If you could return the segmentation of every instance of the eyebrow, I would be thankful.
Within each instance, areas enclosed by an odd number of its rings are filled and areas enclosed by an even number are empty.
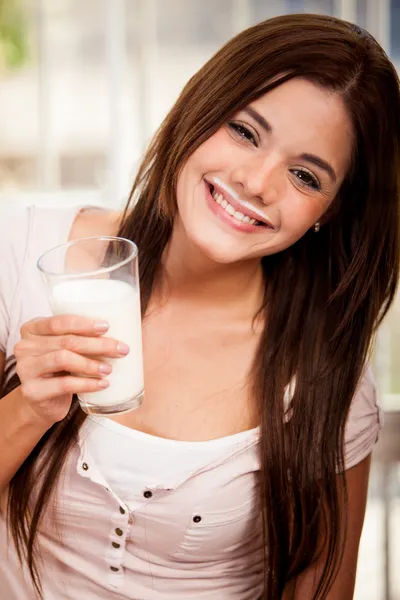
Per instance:
[[[267,133],[272,133],[272,127],[265,119],[265,118],[252,108],[249,105],[242,110],[254,119],[261,127],[267,131]]]
[[[308,153],[304,153],[299,156],[299,158],[316,166],[326,171],[330,177],[333,183],[336,183],[337,177],[335,171],[330,163],[319,157],[315,155]],[[272,127],[268,121],[259,113],[249,106],[247,106],[242,110],[250,116],[268,133],[272,133]]]

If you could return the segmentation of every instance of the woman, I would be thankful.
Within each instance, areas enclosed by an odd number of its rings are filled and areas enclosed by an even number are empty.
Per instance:
[[[399,270],[400,97],[395,70],[375,40],[360,28],[336,19],[314,15],[290,15],[260,23],[232,39],[191,79],[159,130],[146,155],[130,196],[133,201],[122,215],[95,209],[29,209],[1,221],[1,338],[5,376],[1,410],[0,485],[4,491],[3,528],[7,520],[10,536],[0,566],[1,587],[7,599],[32,600],[35,587],[45,599],[241,599],[352,599],[358,548],[366,502],[370,456],[381,425],[373,384],[367,363],[376,329],[393,301]],[[117,357],[130,350],[107,338],[107,325],[74,315],[52,318],[34,262],[43,251],[69,239],[113,233],[136,241],[140,254],[146,396],[140,410],[107,418],[86,417],[72,394],[107,386],[107,366],[98,357]],[[26,572],[21,577],[18,556]]]

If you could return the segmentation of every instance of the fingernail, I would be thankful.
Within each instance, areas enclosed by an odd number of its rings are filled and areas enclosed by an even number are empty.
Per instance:
[[[103,321],[99,321],[94,323],[94,330],[99,333],[103,333],[105,332],[109,329],[109,325],[107,322]]]
[[[117,348],[118,353],[121,355],[126,355],[129,353],[130,349],[128,345],[122,342],[119,342]]]
[[[110,374],[112,370],[112,366],[106,363],[103,363],[99,365],[98,369],[99,373],[104,374]]]
[[[106,379],[102,379],[97,382],[98,387],[103,389],[108,387],[109,385],[109,381]]]

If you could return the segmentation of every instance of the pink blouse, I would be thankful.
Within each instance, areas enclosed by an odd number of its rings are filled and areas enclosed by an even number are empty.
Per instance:
[[[56,505],[46,514],[38,535],[43,564],[42,579],[45,600],[158,600],[214,600],[254,600],[260,593],[262,585],[262,545],[260,522],[256,512],[259,429],[252,430],[220,439],[203,442],[181,442],[160,438],[127,428],[104,417],[89,417],[81,429],[79,440],[68,457],[58,488]],[[38,256],[46,250],[67,240],[70,228],[79,208],[29,208],[4,212],[0,216],[0,349],[6,356],[6,379],[13,373],[12,358],[14,345],[18,341],[21,324],[34,317],[51,315],[42,280],[35,266]],[[354,466],[370,453],[383,423],[371,374],[367,368],[355,394],[347,423],[345,448],[346,468]],[[21,573],[13,544],[6,534],[4,518],[0,516],[0,596],[10,600],[36,600],[28,575]]]

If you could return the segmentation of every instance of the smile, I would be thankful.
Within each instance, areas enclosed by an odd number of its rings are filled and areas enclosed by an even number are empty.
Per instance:
[[[259,233],[264,230],[277,231],[272,222],[258,209],[252,207],[248,201],[236,197],[234,192],[229,193],[225,188],[225,184],[216,179],[210,180],[203,179],[206,189],[206,196],[208,204],[213,213],[236,230],[245,233]]]
[[[251,218],[247,215],[245,215],[241,212],[236,210],[232,205],[228,203],[226,199],[214,189],[211,194],[217,204],[219,204],[227,213],[240,222],[249,223],[252,225],[262,225],[262,223],[253,218]]]

